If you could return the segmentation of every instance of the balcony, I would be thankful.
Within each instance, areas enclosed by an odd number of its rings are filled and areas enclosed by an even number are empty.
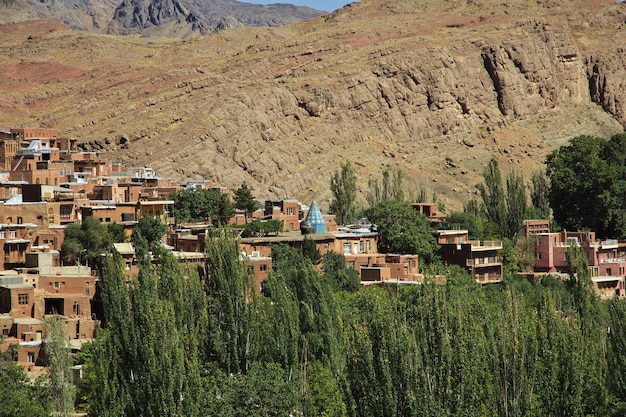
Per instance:
[[[469,259],[466,260],[466,266],[471,268],[482,267],[501,265],[502,262],[502,258],[498,256],[492,256],[494,257],[489,257]]]
[[[626,257],[616,257],[614,258],[610,258],[600,259],[599,262],[601,264],[615,264],[622,263],[626,262]]]
[[[495,250],[501,250],[502,248],[502,241],[492,240],[488,240],[490,241],[482,241],[484,242],[476,241],[467,241],[469,242],[466,242],[471,244],[472,251]]]

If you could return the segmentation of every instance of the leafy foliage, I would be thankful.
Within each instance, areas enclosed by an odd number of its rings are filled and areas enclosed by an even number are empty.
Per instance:
[[[243,229],[242,237],[251,237],[255,236],[259,237],[266,236],[273,234],[276,235],[284,229],[284,225],[283,221],[279,220],[266,220],[264,221],[254,220],[251,222],[246,224]]]
[[[416,254],[427,263],[435,260],[437,245],[430,225],[426,217],[415,210],[408,203],[395,201],[384,201],[375,206],[365,210],[365,216],[373,223],[377,225],[379,234],[378,248],[382,252],[405,254]]]
[[[549,198],[555,221],[563,228],[573,230],[594,230],[599,237],[626,237],[626,202],[623,198],[626,188],[626,159],[619,153],[626,149],[626,134],[614,135],[610,140],[587,136],[579,136],[572,139],[568,145],[561,147],[548,155],[546,163],[550,184]]]
[[[249,186],[244,182],[239,189],[235,190],[233,194],[234,194],[235,206],[237,209],[244,210],[246,222],[248,218],[248,214],[255,211],[258,207],[258,203],[255,199]]]
[[[501,174],[497,159],[494,157],[490,161],[483,174],[484,183],[479,185],[479,189],[483,204],[481,210],[488,221],[494,224],[497,228],[499,236],[514,239],[518,234],[529,211],[524,183],[522,177],[514,172],[509,173],[506,178],[506,190],[503,186]]]
[[[71,368],[72,364],[72,360],[67,332],[67,324],[65,319],[59,316],[52,316],[45,321],[46,338],[44,348],[48,364],[48,379],[51,392],[52,406],[55,416],[64,417],[69,417],[74,415],[74,404],[75,394],[72,382],[73,377]]]
[[[361,286],[360,279],[357,270],[346,268],[346,260],[344,255],[330,251],[323,256],[323,264],[324,276],[330,283],[333,288],[337,291],[344,291],[355,292],[359,290]]]
[[[356,180],[356,175],[352,166],[349,160],[341,165],[340,171],[334,173],[331,178],[330,187],[333,197],[330,206],[330,212],[336,216],[336,220],[338,224],[349,224],[354,220],[356,209],[356,195],[357,191]]]
[[[109,249],[113,240],[107,231],[107,227],[95,217],[90,216],[82,220],[82,225],[72,224],[67,225],[65,229],[65,235],[61,250],[61,256],[66,264],[74,264],[80,261],[82,263],[86,262],[89,265],[94,266],[101,255]]]
[[[192,269],[181,268],[166,251],[155,250],[155,265],[145,264],[138,278],[128,283],[116,258],[108,258],[102,282],[102,297],[107,320],[85,359],[93,416],[301,415],[306,416],[482,416],[486,415],[555,416],[617,415],[626,407],[623,368],[626,358],[622,328],[626,310],[622,300],[604,304],[594,296],[585,257],[571,249],[569,254],[571,279],[566,283],[549,276],[532,283],[512,275],[498,285],[480,287],[462,268],[439,265],[437,272],[446,274],[447,284],[435,284],[428,276],[421,286],[402,286],[392,289],[371,287],[345,292],[340,274],[347,273],[344,256],[330,252],[324,256],[323,276],[299,250],[280,244],[273,248],[274,265],[267,281],[267,297],[256,297],[235,239],[222,229],[208,242],[207,263],[200,278]],[[399,202],[385,202],[394,217]],[[167,328],[168,340],[162,339],[163,328]],[[512,260],[518,249],[511,244]]]
[[[148,215],[145,215],[140,218],[133,231],[132,240],[136,245],[142,237],[150,247],[153,243],[160,241],[167,231],[167,226],[159,218]]]
[[[210,189],[185,189],[172,193],[171,197],[174,202],[174,207],[173,211],[175,219],[178,223],[187,222],[203,222],[208,219],[212,220],[215,224],[226,224],[234,213],[234,207],[230,200],[228,195],[218,190]]]
[[[404,201],[403,178],[403,172],[398,168],[393,174],[388,170],[383,170],[382,175],[382,184],[380,184],[376,178],[370,178],[368,181],[368,193],[366,198],[369,205],[373,206],[383,201],[389,200],[398,201]]]
[[[22,367],[14,363],[14,359],[10,355],[10,349],[6,352],[0,352],[0,417],[46,417],[51,415],[50,391],[49,387],[40,378],[33,384],[29,379]]]

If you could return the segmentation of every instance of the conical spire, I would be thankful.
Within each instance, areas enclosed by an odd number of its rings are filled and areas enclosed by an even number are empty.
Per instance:
[[[311,204],[310,208],[304,221],[304,224],[313,228],[313,233],[326,233],[326,224],[323,216],[315,200]]]

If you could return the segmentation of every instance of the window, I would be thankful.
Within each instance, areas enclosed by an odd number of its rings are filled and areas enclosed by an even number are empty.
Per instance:
[[[60,207],[60,216],[63,218],[68,218],[71,216],[72,206],[66,205]]]
[[[537,260],[541,260],[541,252],[537,252]]]
[[[71,175],[71,168],[68,167],[66,170],[66,173],[68,176]]]
[[[611,268],[606,268],[606,276],[612,276],[612,275],[611,271],[612,272]]]
[[[28,305],[28,294],[26,293],[24,294],[18,294],[18,304],[21,305]]]
[[[289,215],[294,215],[295,213],[295,208],[293,207],[288,207],[286,210],[286,214]]]
[[[23,224],[23,218],[20,216],[18,216],[17,219],[17,224]]]
[[[2,230],[4,231],[0,231],[0,239],[5,239],[6,237],[6,231]]]
[[[343,246],[343,253],[346,254],[350,254],[350,243],[344,243]]]
[[[90,296],[90,288],[86,288],[85,290],[85,294],[86,296]]]
[[[12,229],[9,233],[9,237],[12,238],[16,238],[17,236],[17,231],[13,230]]]
[[[35,353],[33,352],[29,352],[28,351],[27,356],[28,363],[34,363],[35,361]]]
[[[259,271],[264,272],[267,270],[267,266],[266,264],[262,264],[260,265],[259,266]]]
[[[54,282],[54,288],[56,289],[60,288],[60,283],[58,282]]]
[[[360,245],[359,249],[362,254],[364,251],[364,241],[361,240],[360,243]]]
[[[368,253],[371,251],[371,242],[372,241],[368,240],[366,242],[366,249]]]
[[[64,168],[60,168],[60,176],[63,177],[65,175],[64,170]]]

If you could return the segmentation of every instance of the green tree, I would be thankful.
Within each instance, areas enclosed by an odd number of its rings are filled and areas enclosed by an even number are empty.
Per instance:
[[[550,179],[549,199],[555,221],[563,228],[573,230],[594,230],[600,237],[626,237],[626,203],[623,198],[626,188],[626,159],[618,153],[626,148],[626,135],[614,135],[610,140],[587,136],[579,136],[570,140],[569,144],[554,151],[547,156],[547,174]]]
[[[107,228],[97,217],[89,216],[82,220],[82,225],[71,224],[66,226],[64,242],[61,248],[61,256],[66,264],[74,264],[78,262],[85,263],[91,266],[95,266],[98,260],[103,253],[109,250],[112,241],[111,237],[107,232]]]
[[[492,238],[497,236],[498,233],[493,224],[487,221],[481,216],[466,212],[453,212],[445,216],[445,220],[439,225],[439,229],[446,230],[467,230],[468,232],[469,239],[474,240],[483,240]]]
[[[239,189],[235,190],[233,194],[234,194],[235,206],[236,208],[244,211],[245,219],[247,223],[249,213],[253,212],[258,208],[258,204],[254,197],[250,188],[245,181]]]
[[[505,194],[502,182],[501,173],[497,159],[493,156],[483,174],[484,183],[479,185],[479,189],[487,219],[495,224],[500,232],[501,236],[506,237],[507,224],[506,211]]]
[[[234,207],[230,200],[228,195],[218,190],[210,189],[185,189],[172,193],[171,197],[174,202],[174,208],[173,212],[177,222],[205,222],[208,218],[217,224],[226,224],[234,213]]]
[[[335,215],[338,224],[350,224],[354,219],[356,211],[356,196],[357,192],[356,179],[356,175],[349,160],[341,165],[340,171],[334,173],[330,182],[330,187],[333,197],[330,206],[331,213]]]
[[[34,383],[31,382],[21,366],[15,364],[9,350],[6,352],[0,352],[0,417],[47,417],[51,415],[50,392],[49,385],[44,383],[40,378]]]
[[[246,301],[255,294],[255,287],[252,281],[253,277],[247,273],[246,266],[239,258],[240,251],[238,242],[228,230],[220,229],[215,236],[207,240],[205,275],[208,309],[208,337],[206,341],[209,358],[217,362],[220,368],[228,374],[243,372],[248,368],[248,358],[249,310],[250,304]]]
[[[479,207],[484,211],[484,215],[488,221],[496,225],[499,235],[511,239],[515,239],[523,223],[528,214],[528,206],[525,188],[522,177],[514,172],[509,173],[506,178],[506,189],[503,187],[501,174],[497,159],[493,156],[483,174],[484,183],[479,185],[479,189],[483,204]],[[470,209],[477,209],[473,207]]]
[[[74,415],[74,402],[75,396],[73,383],[72,364],[71,352],[69,346],[69,339],[67,333],[67,324],[64,318],[55,315],[47,319],[45,323],[46,339],[45,338],[44,348],[47,360],[48,377],[51,391],[52,405],[55,416],[64,417],[69,417]]]
[[[107,232],[109,236],[112,243],[120,243],[126,241],[126,236],[124,226],[115,222],[107,224]]]
[[[260,417],[289,416],[294,409],[295,404],[293,386],[284,370],[277,364],[267,362],[265,363],[253,363],[247,373],[234,376],[229,382],[229,401],[233,410],[233,417]]]
[[[85,365],[89,378],[87,382],[90,386],[88,397],[91,401],[90,412],[95,416],[200,416],[202,397],[200,390],[203,384],[200,374],[203,341],[208,329],[206,316],[207,307],[199,278],[194,268],[180,269],[179,264],[170,252],[155,245],[154,264],[141,263],[139,275],[129,284],[123,270],[119,256],[106,257],[101,283],[104,314],[104,329],[98,332]],[[163,328],[167,328],[167,337],[163,337]]]
[[[531,217],[541,219],[550,219],[550,211],[549,200],[550,188],[548,179],[545,174],[539,171],[534,173],[531,178],[531,189],[530,194],[532,205]]]
[[[369,206],[374,206],[382,201],[389,200],[402,201],[404,200],[403,179],[403,174],[402,172],[398,167],[393,174],[388,170],[383,170],[382,175],[382,186],[375,177],[368,180],[368,193],[366,198]]]
[[[424,215],[419,213],[406,202],[390,201],[384,201],[364,211],[368,219],[378,227],[379,238],[378,245],[379,251],[403,254],[416,254],[426,263],[433,262],[436,258],[437,244],[428,220]]]
[[[506,232],[505,236],[514,239],[516,239],[528,214],[528,205],[523,178],[515,172],[511,172],[506,179]]]
[[[302,252],[303,256],[307,259],[314,265],[318,264],[322,260],[322,256],[314,240],[307,236],[303,239],[302,248]]]
[[[146,240],[149,246],[159,242],[168,230],[167,225],[162,222],[158,217],[151,216],[146,214],[141,217],[135,226],[132,237],[133,243],[137,244],[140,237]]]
[[[331,284],[336,291],[345,291],[354,292],[359,290],[361,286],[360,279],[357,270],[347,268],[345,256],[334,251],[330,251],[323,255],[323,266],[324,276]]]

